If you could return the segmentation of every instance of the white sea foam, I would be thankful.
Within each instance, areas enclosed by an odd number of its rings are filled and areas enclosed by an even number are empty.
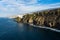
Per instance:
[[[34,25],[33,24],[29,24],[32,26],[41,28],[48,29],[49,29],[56,32],[60,32],[60,30],[48,27],[44,27],[43,25],[43,27]]]

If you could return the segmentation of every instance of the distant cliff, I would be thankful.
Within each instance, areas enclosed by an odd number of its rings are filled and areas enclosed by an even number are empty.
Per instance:
[[[32,14],[28,14],[24,15],[22,18],[18,18],[17,16],[17,22],[21,22],[26,23],[37,25],[44,26],[53,27],[51,28],[56,28],[60,29],[60,8],[55,8],[57,9],[46,10],[42,11],[34,12]],[[21,20],[20,21],[20,19],[21,19]]]

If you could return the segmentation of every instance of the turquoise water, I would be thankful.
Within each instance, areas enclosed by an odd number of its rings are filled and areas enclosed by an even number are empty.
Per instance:
[[[43,29],[36,27],[31,26],[27,24],[19,23],[14,22],[12,19],[4,18],[0,18],[0,40],[60,40],[60,33],[58,32],[53,31],[45,29]]]

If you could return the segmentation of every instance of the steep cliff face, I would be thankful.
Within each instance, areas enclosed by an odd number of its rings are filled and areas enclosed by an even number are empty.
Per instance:
[[[37,25],[43,25],[51,27],[56,27],[57,24],[60,24],[60,8],[57,9],[47,10],[39,12],[34,12],[33,14],[23,15],[26,16],[22,19],[24,20],[25,19],[24,23],[25,22],[30,23]]]
[[[49,25],[47,26],[54,27],[55,26],[57,22],[56,23],[57,17],[55,16],[47,16],[45,20],[45,24],[46,23],[45,25]]]
[[[44,25],[44,20],[46,19],[42,16],[37,16],[37,18],[35,20],[37,25]]]
[[[31,16],[28,21],[28,23],[32,24],[33,22],[33,18]]]
[[[18,18],[17,17],[18,22],[21,21],[24,23],[28,23],[36,25],[39,25],[44,26],[42,25],[55,28],[60,28],[60,8],[58,8],[56,9],[46,10],[38,12],[34,12],[31,14],[27,14],[23,16],[22,20],[21,20]]]

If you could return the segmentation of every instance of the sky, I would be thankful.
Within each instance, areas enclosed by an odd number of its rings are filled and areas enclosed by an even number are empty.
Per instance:
[[[59,8],[60,6],[60,0],[0,0],[0,17],[7,17],[13,15],[18,15],[22,14],[22,15],[30,12],[34,12],[47,9],[55,8]]]

